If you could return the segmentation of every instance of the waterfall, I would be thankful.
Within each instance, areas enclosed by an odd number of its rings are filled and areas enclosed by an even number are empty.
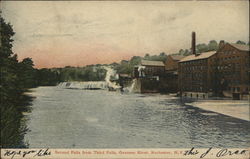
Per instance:
[[[64,88],[75,89],[88,89],[92,90],[99,89],[107,89],[108,87],[107,83],[104,81],[88,81],[86,82],[63,82],[58,85],[58,87]]]
[[[106,74],[105,81],[95,81],[77,82],[78,81],[70,82],[62,82],[58,84],[58,87],[72,89],[88,89],[92,90],[99,89],[103,89],[116,90],[120,88],[120,86],[111,81],[111,77],[113,76],[113,77],[117,78],[117,76],[116,71],[111,68],[112,67],[106,66],[101,66],[107,71]]]
[[[133,79],[133,80],[131,85],[128,89],[131,94],[134,90],[136,82],[136,79]]]
[[[132,84],[130,86],[126,87],[122,90],[124,90],[124,92],[131,93],[135,93],[136,91],[136,84],[137,82],[136,81],[138,80],[134,79],[133,78]]]
[[[115,70],[110,67],[106,66],[103,66],[104,70],[105,68],[107,72],[106,71],[106,75],[105,80],[109,88],[115,89],[115,90],[120,88],[120,86],[116,84],[115,83],[110,81],[110,80],[112,76],[117,78],[117,75]]]

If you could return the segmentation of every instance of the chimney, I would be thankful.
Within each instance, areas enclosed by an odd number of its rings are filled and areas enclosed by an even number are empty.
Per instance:
[[[195,54],[196,56],[196,39],[195,32],[192,32],[192,37],[191,50],[192,54]]]
[[[224,40],[221,40],[219,43],[219,49],[223,47],[225,44]]]

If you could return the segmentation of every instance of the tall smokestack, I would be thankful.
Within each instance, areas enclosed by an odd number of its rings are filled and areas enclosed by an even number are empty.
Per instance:
[[[195,54],[196,56],[196,39],[195,32],[192,32],[192,39],[191,50],[192,54]]]

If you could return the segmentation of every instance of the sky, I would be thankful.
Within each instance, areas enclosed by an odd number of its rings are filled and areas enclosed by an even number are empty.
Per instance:
[[[191,32],[195,30],[197,43],[207,43],[211,40],[224,40],[228,42],[235,42],[238,40],[249,42],[249,1],[133,1],[53,1],[1,1],[1,7],[2,15],[6,21],[11,23],[16,34],[14,35],[13,50],[18,56],[19,60],[28,57],[32,58],[36,68],[46,68],[70,66],[83,66],[93,64],[107,64],[129,59],[133,56],[143,56],[147,53],[152,55],[164,52],[167,54],[175,53],[182,49],[190,49],[191,45]]]

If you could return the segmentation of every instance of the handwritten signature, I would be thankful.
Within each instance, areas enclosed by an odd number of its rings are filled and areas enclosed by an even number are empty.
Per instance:
[[[200,150],[199,149],[195,149],[193,146],[191,149],[184,152],[184,156],[199,156],[199,158],[203,158],[209,154],[212,155],[215,153],[215,156],[219,158],[219,157],[232,156],[243,155],[247,155],[248,150],[244,149],[231,150],[226,148],[218,149],[220,150],[216,149],[217,151],[212,153],[212,149],[213,149],[212,147],[208,148],[205,152],[200,152]]]
[[[11,156],[11,159],[12,159],[16,156],[20,156],[24,158],[24,157],[28,155],[32,155],[34,157],[38,157],[51,155],[51,151],[50,153],[49,148],[45,149],[33,150],[5,150],[5,153],[2,155],[7,156]]]

